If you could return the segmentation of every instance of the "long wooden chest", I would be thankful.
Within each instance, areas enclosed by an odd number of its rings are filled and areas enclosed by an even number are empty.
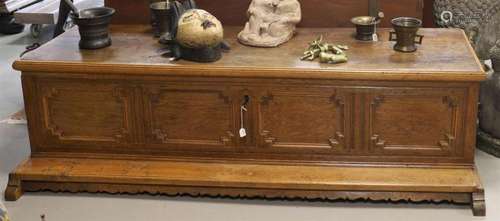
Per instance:
[[[472,204],[476,215],[484,215],[484,192],[474,165],[475,134],[479,84],[486,77],[462,30],[440,29],[422,29],[419,33],[425,35],[424,43],[416,53],[405,54],[393,51],[386,28],[380,31],[382,41],[374,43],[358,42],[352,38],[353,29],[299,29],[296,37],[281,47],[272,49],[252,48],[238,44],[235,39],[238,27],[226,27],[226,36],[233,49],[218,62],[207,64],[169,60],[161,55],[161,47],[144,26],[112,26],[112,47],[94,51],[78,50],[78,32],[73,29],[15,62],[14,67],[21,71],[32,152],[31,157],[11,173],[5,199],[16,201],[24,191],[42,190],[139,193],[143,192],[176,194],[278,197],[286,198],[371,199],[379,200],[446,201]],[[350,46],[348,63],[331,65],[299,60],[308,42],[320,35],[328,41]],[[245,128],[247,136],[239,136],[239,128]]]

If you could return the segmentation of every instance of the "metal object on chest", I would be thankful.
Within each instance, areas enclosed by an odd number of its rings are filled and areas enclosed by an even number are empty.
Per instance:
[[[413,52],[417,50],[416,44],[421,44],[424,36],[417,34],[418,29],[420,28],[422,24],[421,20],[415,18],[405,17],[400,17],[392,20],[391,22],[396,32],[391,32],[389,41],[397,41],[393,49],[400,52]]]

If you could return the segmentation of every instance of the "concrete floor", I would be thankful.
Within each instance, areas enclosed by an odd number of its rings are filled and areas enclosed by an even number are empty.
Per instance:
[[[487,218],[473,217],[469,207],[444,204],[439,205],[419,204],[405,204],[367,203],[363,202],[351,203],[332,203],[289,201],[244,200],[215,199],[179,197],[175,198],[160,196],[138,195],[82,194],[52,193],[27,193],[17,202],[5,202],[12,221],[23,221],[40,220],[40,215],[45,213],[47,221],[62,221],[139,220],[173,220],[177,221],[190,220],[229,220],[233,221],[254,220],[283,220],[292,221],[351,220],[360,221],[367,220],[402,221],[422,221],[447,220],[460,221],[479,220],[500,221],[500,160],[481,152],[477,151],[477,163],[486,191]],[[19,73],[11,69],[11,64],[32,40],[26,32],[12,36],[0,36],[0,119],[22,108],[22,96]],[[8,172],[29,155],[29,144],[27,135],[26,126],[0,124],[0,187],[2,195],[7,181]]]

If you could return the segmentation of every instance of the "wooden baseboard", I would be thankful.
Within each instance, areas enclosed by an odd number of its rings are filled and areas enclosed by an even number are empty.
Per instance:
[[[403,201],[417,202],[421,201],[463,203],[471,204],[475,215],[485,215],[484,192],[475,168],[444,168],[440,169],[414,168],[334,166],[293,166],[191,162],[119,160],[63,158],[32,158],[19,166],[10,176],[9,183],[5,194],[6,200],[17,200],[23,192],[38,191],[75,192],[140,193],[200,196],[211,196],[279,198],[290,199],[298,198],[302,199],[349,200]]]

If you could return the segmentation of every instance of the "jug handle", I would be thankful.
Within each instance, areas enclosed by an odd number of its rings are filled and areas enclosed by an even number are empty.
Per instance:
[[[416,38],[419,38],[418,41],[415,39],[415,43],[418,44],[422,44],[422,43],[424,36],[422,35],[418,35],[417,33]]]
[[[392,31],[391,30],[389,37],[389,41],[397,41],[397,39],[396,32]]]

